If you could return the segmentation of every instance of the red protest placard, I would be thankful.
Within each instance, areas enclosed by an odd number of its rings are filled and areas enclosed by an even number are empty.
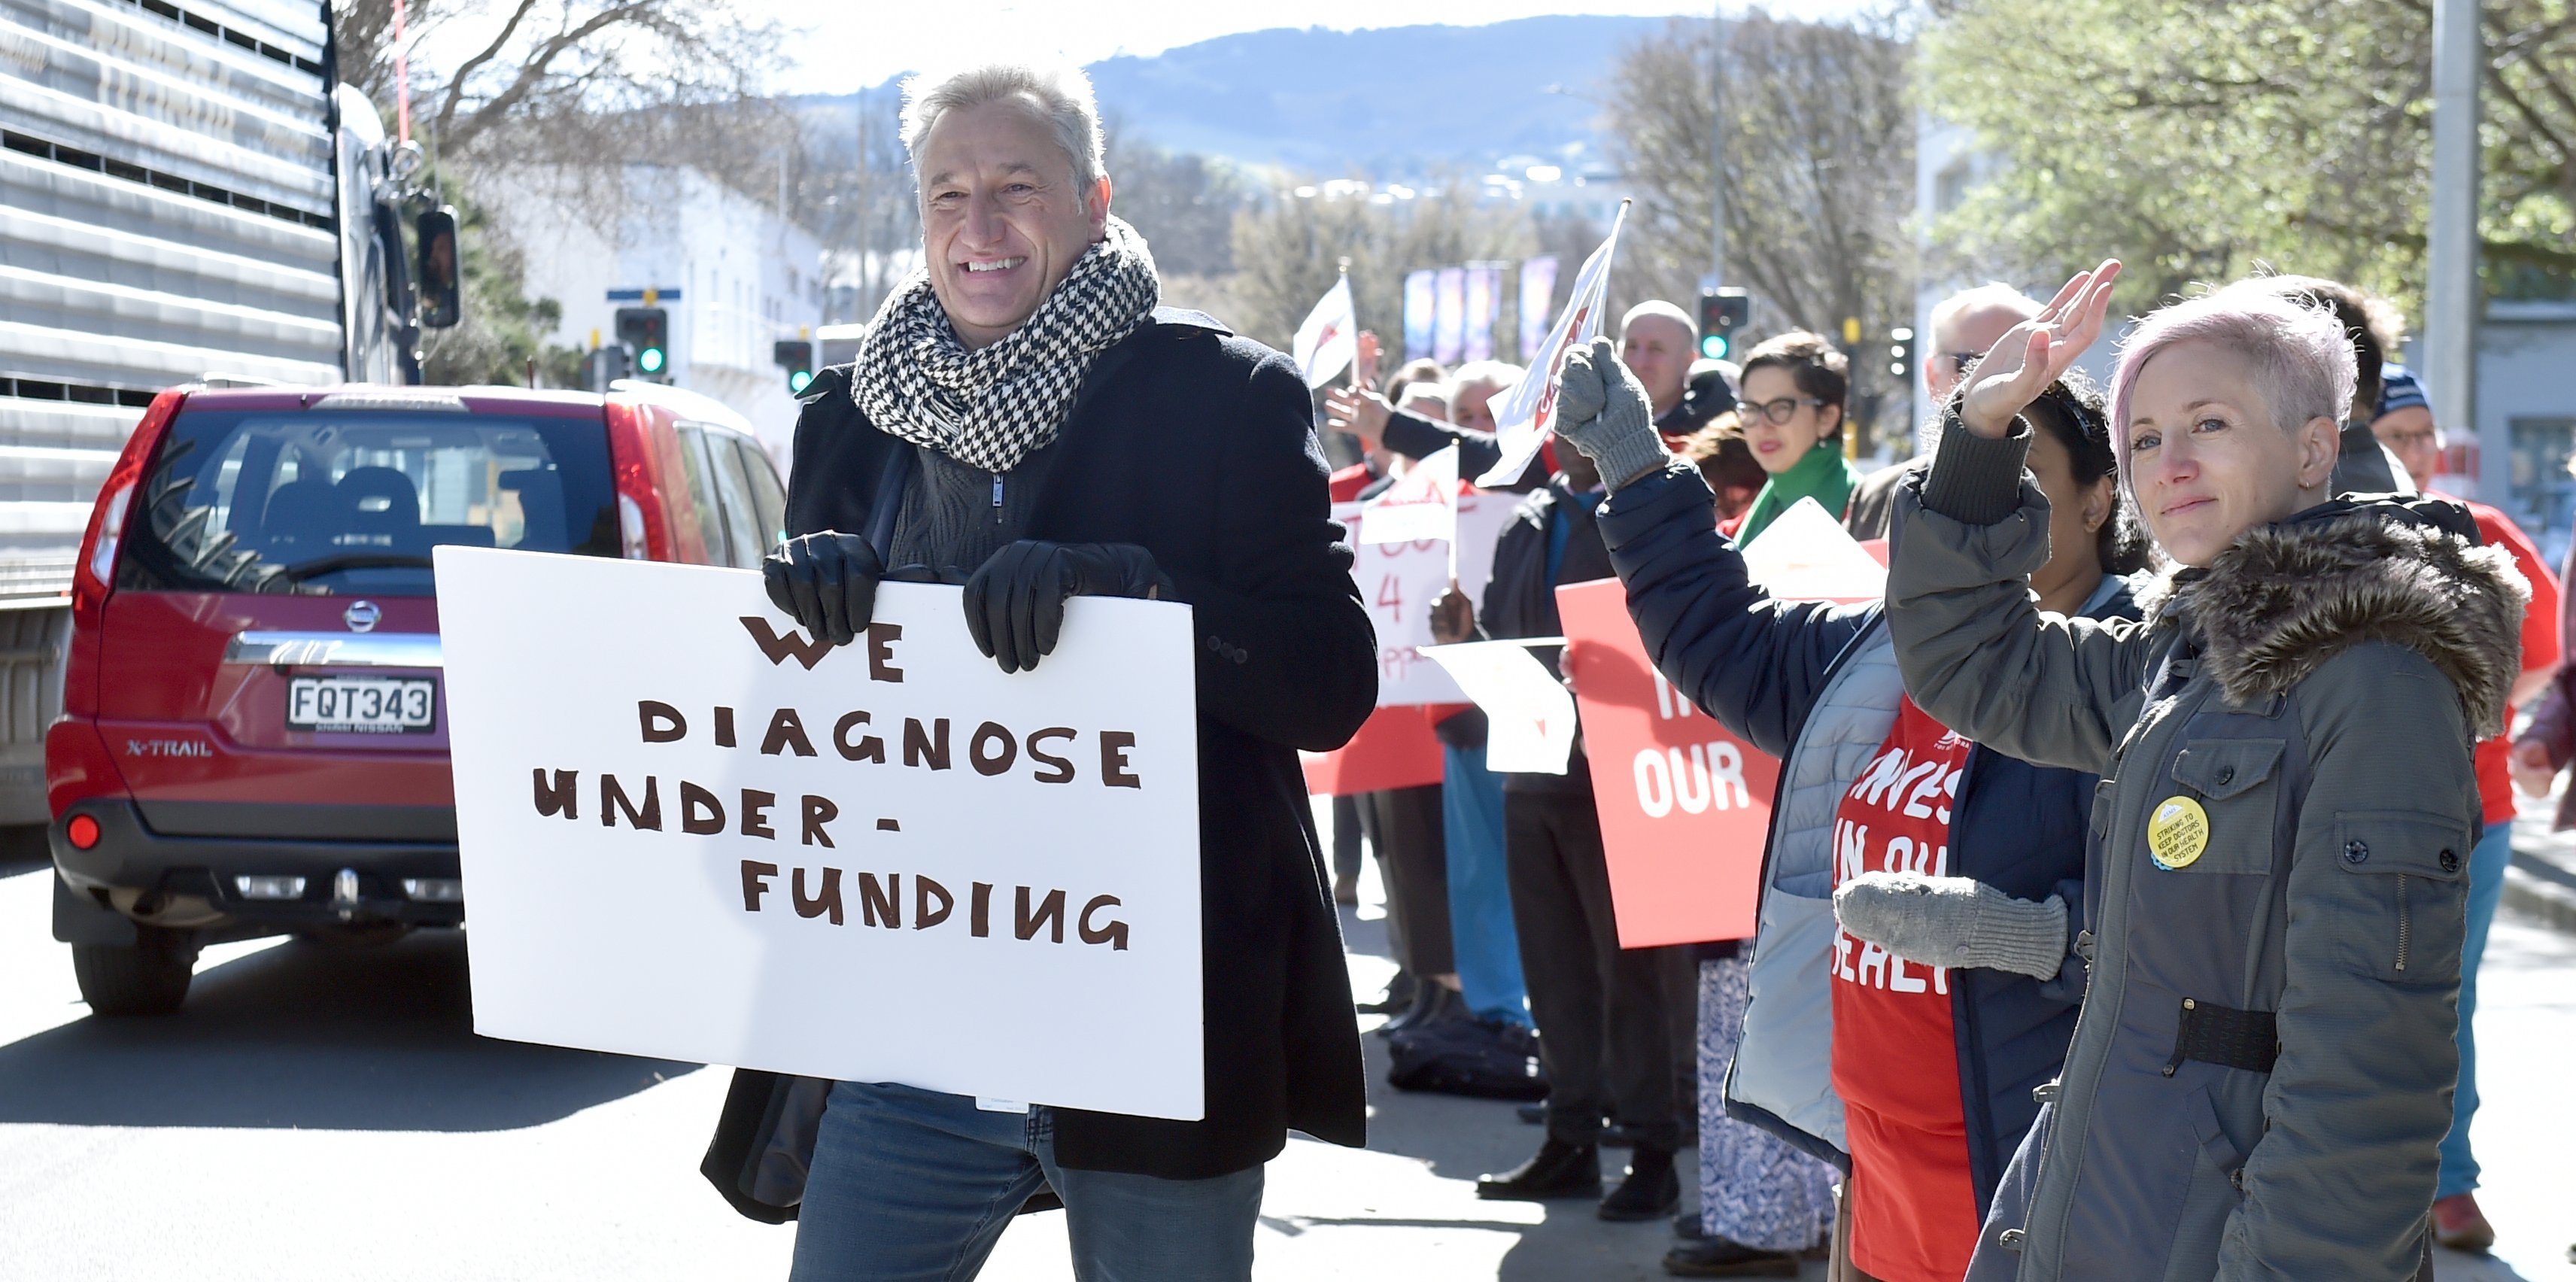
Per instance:
[[[1310,795],[1338,796],[1442,783],[1446,767],[1442,746],[1432,728],[1436,721],[1457,711],[1456,706],[1415,706],[1379,707],[1345,746],[1329,753],[1300,753]]]
[[[1624,586],[1614,579],[1558,588],[1557,598],[1605,847],[1619,942],[1625,948],[1747,938],[1755,933],[1759,901],[1759,877],[1779,765],[1696,708],[1654,670],[1626,608]]]

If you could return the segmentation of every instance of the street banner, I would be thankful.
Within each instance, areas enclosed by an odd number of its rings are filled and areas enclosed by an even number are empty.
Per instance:
[[[1501,289],[1501,269],[1497,264],[1471,264],[1466,268],[1465,331],[1463,343],[1463,358],[1467,361],[1491,360],[1494,355],[1494,328],[1498,317]]]
[[[1318,301],[1292,338],[1292,358],[1299,366],[1309,389],[1328,383],[1356,360],[1358,327],[1348,281],[1345,275]]]
[[[1459,495],[1459,446],[1452,444],[1418,461],[1376,497],[1362,502],[1356,540],[1361,546],[1429,540],[1447,542],[1455,538]]]
[[[1624,948],[1749,938],[1756,926],[1760,870],[1778,770],[1777,763],[1700,711],[1656,673],[1627,611],[1624,586],[1614,579],[1559,587],[1557,599],[1602,832],[1619,943]]]
[[[1376,633],[1379,662],[1379,707],[1461,703],[1470,701],[1442,669],[1419,652],[1434,641],[1430,629],[1430,606],[1451,585],[1453,564],[1449,543],[1437,539],[1357,546],[1352,574]],[[1462,593],[1480,605],[1493,568],[1494,546],[1521,496],[1470,491],[1457,498],[1458,531],[1455,578]],[[1362,504],[1344,503],[1333,506],[1333,518],[1354,531],[1362,521]]]
[[[1436,272],[1430,268],[1408,272],[1404,282],[1403,320],[1405,359],[1411,361],[1430,357],[1434,349],[1436,298]]]
[[[1590,342],[1600,331],[1606,299],[1607,278],[1628,205],[1623,199],[1608,235],[1579,269],[1568,304],[1550,328],[1524,379],[1491,402],[1501,451],[1500,461],[1474,482],[1482,487],[1498,487],[1518,481],[1553,429],[1558,377],[1570,348]]]
[[[1438,268],[1435,280],[1435,316],[1433,358],[1446,367],[1461,361],[1464,351],[1466,321],[1465,306],[1465,269],[1461,267]]]
[[[1425,647],[1421,652],[1439,664],[1488,716],[1487,768],[1496,772],[1563,775],[1567,772],[1577,724],[1577,709],[1561,681],[1533,656],[1525,642],[1493,641]]]
[[[1443,746],[1434,732],[1435,706],[1387,706],[1378,708],[1343,748],[1326,753],[1300,752],[1309,795],[1341,796],[1442,783],[1446,773]]]
[[[1517,347],[1516,357],[1526,364],[1543,350],[1549,319],[1552,315],[1553,291],[1558,272],[1558,260],[1553,254],[1525,259],[1520,267]]]
[[[490,1037],[1177,1120],[1204,1117],[1197,743],[1191,613],[1184,604],[1088,597],[1068,601],[1061,644],[1035,671],[1006,675],[969,640],[957,587],[885,582],[864,635],[837,649],[810,640],[773,608],[753,571],[445,546],[435,551],[460,858],[472,896],[471,982],[476,1032]]]

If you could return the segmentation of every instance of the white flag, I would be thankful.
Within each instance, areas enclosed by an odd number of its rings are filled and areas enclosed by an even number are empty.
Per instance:
[[[1310,388],[1319,387],[1332,380],[1357,358],[1357,329],[1354,306],[1346,277],[1341,277],[1304,319],[1294,337],[1292,355]]]
[[[1601,330],[1607,277],[1628,204],[1623,201],[1606,238],[1581,266],[1565,309],[1554,322],[1526,377],[1495,400],[1492,406],[1502,459],[1474,482],[1488,489],[1510,484],[1521,476],[1554,427],[1558,376],[1571,347],[1589,343]]]
[[[1408,543],[1429,540],[1454,541],[1457,532],[1459,449],[1454,443],[1422,459],[1362,508],[1357,542],[1363,545]]]

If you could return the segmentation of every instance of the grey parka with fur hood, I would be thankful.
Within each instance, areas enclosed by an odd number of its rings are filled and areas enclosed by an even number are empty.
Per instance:
[[[2016,758],[2100,774],[2088,858],[2089,988],[2063,1073],[1998,1193],[1969,1277],[1976,1282],[2274,1279],[2401,1280],[2418,1274],[2457,1065],[2453,1041],[2468,857],[2480,831],[2470,745],[2497,730],[2519,658],[2519,623],[2527,589],[2500,550],[2480,548],[2466,511],[2434,500],[2341,500],[2248,533],[2207,568],[2174,574],[2141,623],[2069,620],[2034,609],[2026,577],[2048,557],[2046,500],[2022,474],[2029,428],[1999,441],[1972,436],[1952,418],[1930,472],[1897,495],[1887,615],[1909,692],[1935,719]]]

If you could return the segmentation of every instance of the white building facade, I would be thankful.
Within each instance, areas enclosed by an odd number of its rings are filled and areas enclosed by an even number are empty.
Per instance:
[[[670,382],[718,400],[742,414],[785,473],[798,405],[788,390],[786,372],[774,363],[773,343],[807,336],[822,322],[825,288],[822,246],[815,234],[783,216],[773,203],[742,194],[693,169],[634,164],[625,170],[624,200],[605,212],[596,198],[567,194],[542,175],[503,180],[489,196],[504,215],[498,220],[525,255],[525,286],[530,296],[557,299],[563,318],[548,342],[580,348],[614,343],[616,310],[650,304],[668,312]]]

